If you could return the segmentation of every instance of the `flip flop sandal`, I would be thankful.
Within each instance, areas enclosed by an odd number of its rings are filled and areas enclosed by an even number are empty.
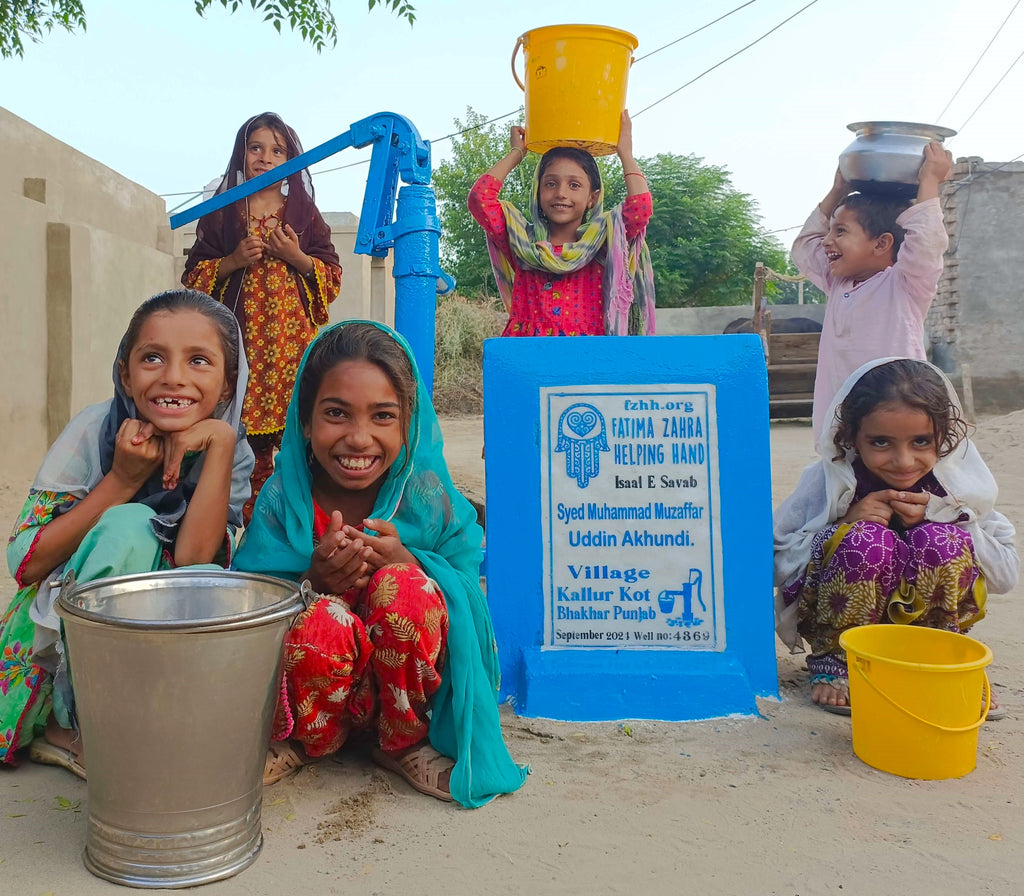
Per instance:
[[[307,761],[286,741],[272,741],[268,748],[263,777],[263,786],[268,786],[276,783],[297,773]]]
[[[986,715],[986,721],[997,721],[1005,718],[1007,714],[1007,710],[1001,706],[991,706]]]
[[[834,714],[849,717],[852,713],[851,705],[816,704],[824,711]]]
[[[34,762],[40,764],[56,766],[66,769],[82,780],[86,780],[86,771],[84,767],[72,753],[45,740],[36,738],[29,746],[29,759]]]
[[[372,755],[375,762],[382,767],[396,773],[404,779],[418,792],[449,802],[454,801],[450,792],[440,789],[438,785],[441,775],[453,768],[455,763],[449,758],[441,754],[428,743],[423,744],[401,757],[387,754],[378,747],[373,748]]]

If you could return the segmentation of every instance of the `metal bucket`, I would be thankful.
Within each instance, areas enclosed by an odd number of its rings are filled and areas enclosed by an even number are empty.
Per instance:
[[[283,640],[292,619],[303,607],[298,584],[235,571],[187,569],[114,577],[76,584],[71,576],[63,582],[56,609],[63,619],[87,770],[88,820],[84,861],[91,873],[116,883],[147,888],[188,887],[229,877],[253,863],[262,845],[261,819],[262,775],[276,701]]]
[[[893,197],[912,197],[917,193],[919,171],[923,161],[923,152],[929,141],[941,142],[956,135],[956,131],[939,126],[913,122],[891,121],[871,121],[848,124],[847,128],[856,134],[856,138],[839,156],[839,171],[853,188],[862,191],[887,194]]]

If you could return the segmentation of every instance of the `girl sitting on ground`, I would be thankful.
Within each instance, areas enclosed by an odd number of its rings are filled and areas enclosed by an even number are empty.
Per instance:
[[[504,179],[526,156],[526,135],[522,126],[511,127],[510,152],[478,179],[469,193],[469,210],[484,230],[496,284],[510,318],[502,335],[515,336],[654,334],[655,304],[653,273],[644,237],[652,212],[652,200],[645,178],[633,158],[631,121],[624,111],[617,150],[622,165],[627,195],[624,203],[606,212],[603,208],[603,191],[599,169],[593,157],[579,148],[559,147],[546,151],[536,169],[530,210],[532,221],[527,221],[519,210],[498,198]]]
[[[202,293],[181,289],[160,293],[140,305],[120,343],[114,366],[114,397],[76,414],[48,451],[10,538],[7,554],[10,571],[20,588],[0,622],[0,762],[16,763],[18,750],[31,744],[30,759],[64,767],[85,778],[60,620],[53,609],[59,592],[50,584],[71,570],[79,581],[213,562],[227,567],[249,489],[253,458],[240,421],[248,374],[239,329],[229,310]]]
[[[407,343],[381,324],[353,321],[328,327],[310,344],[300,366],[275,471],[261,493],[235,562],[238,569],[309,581],[318,596],[285,637],[282,686],[264,782],[271,783],[296,770],[306,758],[335,753],[355,730],[369,733],[375,762],[399,774],[418,791],[473,808],[522,786],[526,772],[512,761],[502,738],[497,706],[498,662],[489,611],[479,583],[482,535],[473,506],[453,487],[443,456],[439,424]]]
[[[774,523],[777,632],[796,653],[808,642],[813,701],[829,711],[849,714],[848,668],[839,635],[850,627],[878,623],[911,624],[964,633],[985,616],[986,594],[1009,592],[1020,575],[1014,528],[994,507],[998,486],[969,438],[956,394],[943,373],[926,362],[909,359],[879,359],[863,365],[850,376],[833,401],[828,416],[833,453],[806,468],[795,491],[777,510]],[[1006,714],[993,702],[990,719]]]

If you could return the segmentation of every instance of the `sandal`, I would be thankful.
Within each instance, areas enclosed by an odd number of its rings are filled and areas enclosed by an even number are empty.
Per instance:
[[[826,685],[845,698],[846,703],[842,704],[835,704],[812,701],[819,708],[830,713],[845,716],[851,716],[852,712],[850,702],[848,680],[838,676],[823,674],[813,674],[810,679],[812,689],[821,685]]]
[[[83,765],[71,751],[64,749],[41,738],[37,738],[31,742],[29,749],[29,759],[34,762],[40,764],[56,766],[66,769],[82,780],[86,780],[86,771]]]
[[[985,721],[996,721],[1004,719],[1007,714],[1007,709],[996,702],[994,692],[991,692],[990,704],[985,717]],[[981,705],[984,709],[984,698]]]
[[[263,777],[263,786],[269,786],[297,773],[306,762],[303,756],[286,741],[272,741],[268,748]]]
[[[401,756],[391,755],[376,747],[372,751],[373,760],[382,767],[394,772],[406,780],[416,791],[450,803],[453,799],[450,792],[439,787],[439,781],[442,774],[451,770],[454,766],[454,761],[440,753],[427,742],[423,742],[420,746]]]

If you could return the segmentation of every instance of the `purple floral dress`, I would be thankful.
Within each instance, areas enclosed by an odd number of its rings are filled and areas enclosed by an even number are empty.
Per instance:
[[[878,623],[912,624],[963,633],[985,616],[986,586],[976,558],[970,535],[955,523],[925,522],[906,530],[894,519],[888,527],[869,521],[833,524],[820,531],[813,541],[812,556],[804,574],[783,591],[786,606],[798,602],[797,631],[811,646],[807,664],[813,682],[847,679],[846,655],[839,643],[840,633],[855,626]],[[868,471],[858,457],[853,464],[857,485],[853,503],[870,493],[889,487]],[[910,490],[944,496],[946,492],[930,472]]]

